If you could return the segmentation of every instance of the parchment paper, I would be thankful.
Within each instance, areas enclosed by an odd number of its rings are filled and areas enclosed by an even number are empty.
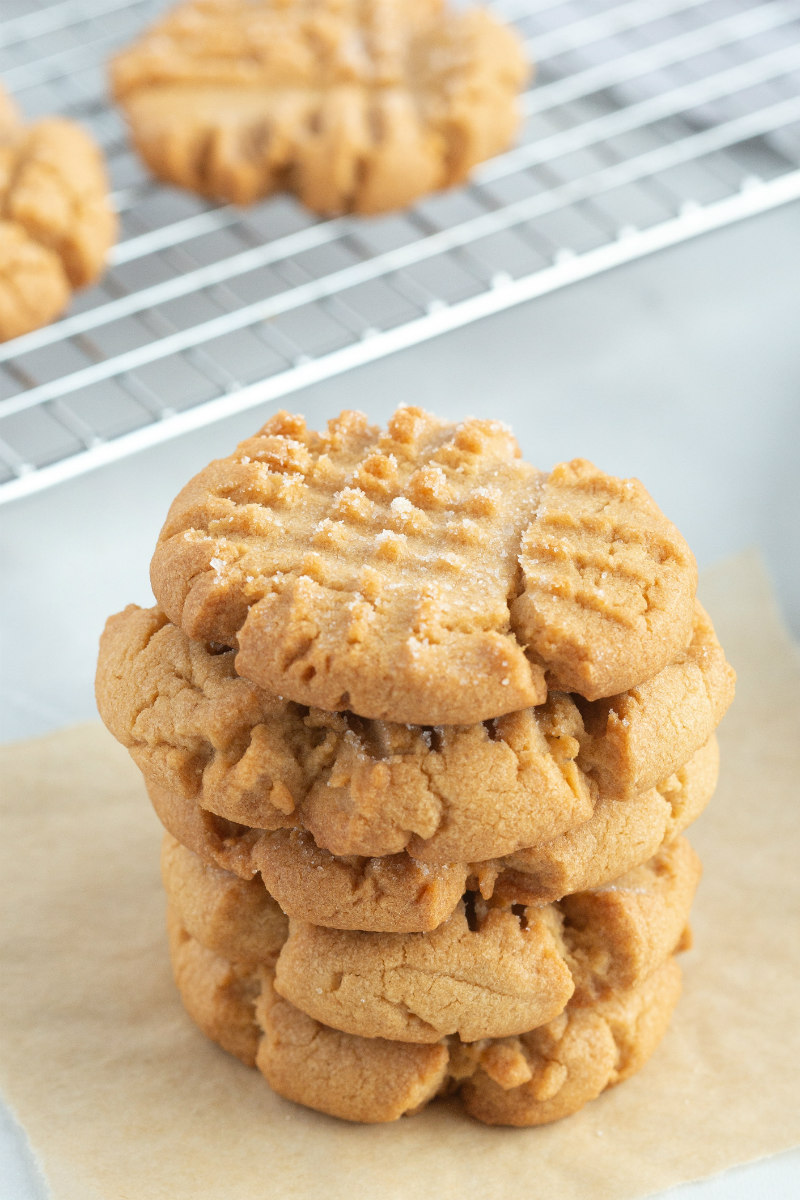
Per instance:
[[[163,901],[158,874],[159,829],[129,758],[98,725],[83,726],[0,751],[3,832],[0,848],[0,1031],[0,1088],[25,1128],[57,1200],[225,1200],[376,1197],[498,1200],[521,1196],[626,1200],[800,1143],[800,938],[800,828],[797,799],[800,752],[797,711],[800,670],[795,648],[780,627],[758,559],[748,555],[707,575],[701,589],[729,657],[739,672],[737,701],[721,727],[722,773],[717,796],[690,834],[706,865],[693,916],[695,948],[684,958],[684,994],[666,1040],[643,1072],[558,1125],[531,1130],[489,1129],[467,1119],[454,1103],[436,1103],[420,1115],[385,1126],[354,1126],[304,1110],[274,1096],[261,1078],[208,1043],[185,1016],[171,982],[163,934]]]

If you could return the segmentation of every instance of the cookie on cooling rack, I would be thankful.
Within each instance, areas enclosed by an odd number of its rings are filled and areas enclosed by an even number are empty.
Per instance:
[[[59,315],[68,304],[72,291],[92,283],[101,273],[116,233],[116,219],[109,203],[107,175],[101,152],[87,133],[73,122],[55,117],[24,124],[7,96],[0,90],[0,342],[41,327]]]
[[[269,831],[238,825],[215,816],[188,799],[149,784],[149,792],[157,815],[168,832],[209,866],[222,869],[250,882],[257,874],[286,915],[330,928],[382,932],[426,932],[442,924],[455,910],[466,889],[474,891],[487,901],[534,904],[556,901],[571,893],[605,885],[650,858],[669,844],[700,814],[713,793],[717,778],[718,750],[713,738],[683,767],[652,790],[630,800],[600,801],[589,820],[555,838],[503,858],[474,863],[425,864],[404,853],[380,857],[336,856],[316,845],[309,832],[296,828]]]
[[[481,861],[539,845],[588,822],[600,801],[640,797],[677,771],[705,744],[731,701],[735,681],[706,613],[696,606],[691,644],[647,682],[610,700],[586,702],[564,693],[550,692],[546,703],[483,724],[426,728],[332,713],[282,700],[235,674],[233,654],[190,639],[158,610],[131,607],[109,619],[101,639],[96,686],[98,708],[111,733],[128,748],[151,788],[169,794],[172,810],[186,800],[238,824],[263,829],[301,827],[310,831],[317,845],[338,855],[384,856],[407,850],[420,862],[443,864]]]
[[[699,861],[686,840],[679,839],[608,887],[572,895],[552,905],[492,904],[469,891],[448,920],[430,933],[394,934],[333,930],[290,918],[287,937],[275,961],[274,946],[281,933],[274,920],[274,902],[264,890],[200,863],[196,856],[167,835],[163,860],[165,885],[170,905],[191,934],[217,952],[224,944],[230,962],[275,966],[277,991],[302,1011],[329,1026],[362,1036],[429,1044],[455,1032],[465,1040],[516,1035],[553,1019],[571,999],[582,1005],[611,992],[638,985],[684,942],[689,910],[699,876]],[[267,956],[253,955],[265,921],[269,931]],[[237,907],[229,898],[232,893],[246,895],[246,904]]]
[[[276,992],[272,967],[223,958],[193,937],[172,908],[168,920],[173,971],[187,1012],[204,1033],[247,1064],[257,1066],[278,1095],[336,1117],[366,1123],[387,1122],[418,1111],[438,1095],[458,1094],[469,1114],[486,1123],[525,1126],[545,1124],[568,1115],[642,1067],[663,1037],[680,992],[680,970],[670,956],[635,986],[617,990],[581,1005],[571,1001],[557,1017],[532,1031],[501,1039],[484,1038],[468,1044],[454,1035],[429,1044],[360,1037],[331,1028],[302,1012]]]
[[[507,148],[518,123],[516,98],[528,72],[517,37],[484,11],[447,10],[440,0],[259,0],[190,0],[165,17],[112,63],[112,91],[125,112],[138,152],[157,176],[213,198],[245,205],[280,189],[293,191],[309,208],[324,214],[347,212],[375,213],[407,206],[423,194],[461,182],[475,164]]]
[[[543,473],[523,461],[511,431],[500,422],[472,419],[452,425],[411,407],[396,411],[384,433],[359,413],[345,412],[318,435],[299,417],[279,413],[227,458],[213,462],[184,488],[170,509],[152,561],[151,581],[161,609],[190,636],[237,648],[236,671],[268,690],[300,703],[383,720],[429,725],[476,723],[546,701],[548,689],[574,692],[590,700],[614,695],[651,678],[689,645],[693,633],[696,565],[687,545],[638,481],[617,479],[578,459]]]

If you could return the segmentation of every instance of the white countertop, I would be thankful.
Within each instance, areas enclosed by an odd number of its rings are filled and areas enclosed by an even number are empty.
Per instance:
[[[443,415],[492,415],[512,423],[527,457],[542,467],[580,454],[614,473],[638,475],[693,547],[701,567],[751,545],[761,547],[784,613],[794,632],[800,636],[800,539],[798,465],[800,438],[800,359],[798,273],[800,258],[800,206],[794,205],[598,277],[296,394],[287,404],[317,424],[344,407],[356,407],[381,420],[400,402],[419,403]],[[130,602],[151,603],[147,564],[171,497],[194,472],[256,428],[273,406],[226,421],[0,509],[0,740],[23,738],[96,716],[91,690],[97,641],[105,616]],[[800,1150],[669,1193],[694,1200],[736,1200],[766,1195],[777,1199],[800,1196]],[[47,1196],[22,1139],[0,1104],[0,1197],[29,1200]]]

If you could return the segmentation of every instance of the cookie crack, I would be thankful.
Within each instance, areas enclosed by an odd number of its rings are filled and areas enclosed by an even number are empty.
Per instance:
[[[426,833],[413,829],[408,830],[409,839],[413,836],[421,837],[426,841],[435,836],[440,834],[447,828],[450,814],[450,803],[447,797],[439,790],[434,781],[434,772],[433,763],[424,755],[418,761],[420,771],[425,781],[426,793],[433,800],[437,807],[436,818],[436,825],[431,833]]]

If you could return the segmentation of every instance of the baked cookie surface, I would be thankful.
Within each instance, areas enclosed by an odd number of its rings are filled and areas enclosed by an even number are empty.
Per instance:
[[[461,182],[475,164],[507,147],[518,124],[516,97],[528,73],[517,38],[484,10],[450,11],[438,0],[192,0],[176,8],[113,62],[112,91],[125,112],[137,150],[157,176],[214,198],[245,205],[276,190],[293,190],[308,207],[325,214],[348,212],[375,213],[406,206],[423,194]]]
[[[77,124],[55,117],[24,124],[4,93],[0,98],[0,341],[18,336],[52,321],[67,305],[73,290],[89,285],[100,275],[116,233],[116,220],[108,199],[108,183],[102,154],[89,135]]]
[[[362,1036],[427,1043],[455,1033],[464,1041],[517,1035],[554,1019],[572,998],[579,1004],[641,982],[682,943],[700,868],[690,845],[682,838],[650,861],[603,889],[573,895],[546,906],[488,905],[466,899],[446,922],[429,933],[389,934],[334,930],[290,919],[289,936],[276,963],[275,989],[295,1006],[328,1026]]]
[[[432,729],[329,713],[279,699],[235,674],[233,652],[214,653],[170,624],[159,610],[131,607],[109,619],[101,641],[97,678],[98,708],[110,731],[130,752],[151,787],[186,800],[235,823],[257,829],[306,828],[319,847],[338,855],[382,856],[407,851],[419,861],[434,864],[482,861],[541,844],[587,822],[600,802],[641,796],[679,770],[706,743],[731,701],[734,679],[705,612],[697,605],[692,639],[686,650],[647,682],[608,701],[586,702],[570,694],[551,692],[545,704],[472,726],[442,726]]]
[[[651,858],[670,843],[700,814],[713,793],[717,778],[718,750],[713,738],[683,767],[651,791],[625,801],[600,801],[588,821],[551,840],[508,856],[481,862],[421,863],[407,853],[378,857],[336,856],[317,846],[309,832],[296,828],[268,831],[236,825],[203,810],[194,802],[150,785],[150,794],[156,813],[168,832],[209,866],[219,868],[249,882],[257,876],[287,915],[321,926],[377,932],[422,932],[435,929],[451,916],[467,889],[487,900],[532,904],[548,903],[578,891],[601,887]]]
[[[371,1123],[388,1122],[419,1111],[436,1096],[458,1094],[467,1112],[485,1123],[524,1126],[545,1124],[568,1115],[642,1067],[663,1037],[680,993],[680,971],[674,958],[668,958],[640,983],[583,1004],[572,1002],[553,1020],[519,1036],[466,1043],[454,1036],[427,1044],[362,1037],[332,1029],[302,1012],[275,991],[273,969],[224,959],[190,935],[173,909],[168,920],[173,971],[187,1012],[205,1034],[249,1065],[256,1065],[276,1092],[287,1099],[347,1120]]]
[[[257,916],[259,897],[272,938],[274,901],[264,891],[198,863],[193,853],[166,837],[164,878],[169,902],[181,922],[202,940],[196,912],[213,911],[214,947],[220,947],[222,932],[230,961],[275,966],[275,986],[279,994],[308,1015],[344,1033],[429,1044],[456,1033],[464,1041],[515,1035],[550,1021],[569,1003],[585,1004],[618,990],[638,986],[683,943],[692,899],[699,877],[699,862],[686,839],[678,839],[651,860],[602,888],[569,896],[557,904],[528,906],[507,901],[494,905],[469,892],[448,920],[430,933],[392,934],[334,930],[289,918],[288,935],[275,961],[273,938],[265,959],[253,958],[250,949],[264,922]],[[250,890],[247,905],[237,907],[226,902],[230,890]]]
[[[422,725],[473,724],[545,702],[548,689],[577,693],[588,700],[611,696],[650,679],[690,644],[693,629],[696,563],[682,538],[637,481],[615,479],[579,459],[544,473],[524,462],[507,426],[486,419],[447,424],[415,408],[400,408],[382,432],[359,413],[345,412],[318,435],[301,418],[279,413],[230,457],[212,463],[185,487],[170,508],[151,566],[151,583],[162,610],[191,637],[238,648],[235,670],[275,694],[330,711],[349,710],[363,717]]]

